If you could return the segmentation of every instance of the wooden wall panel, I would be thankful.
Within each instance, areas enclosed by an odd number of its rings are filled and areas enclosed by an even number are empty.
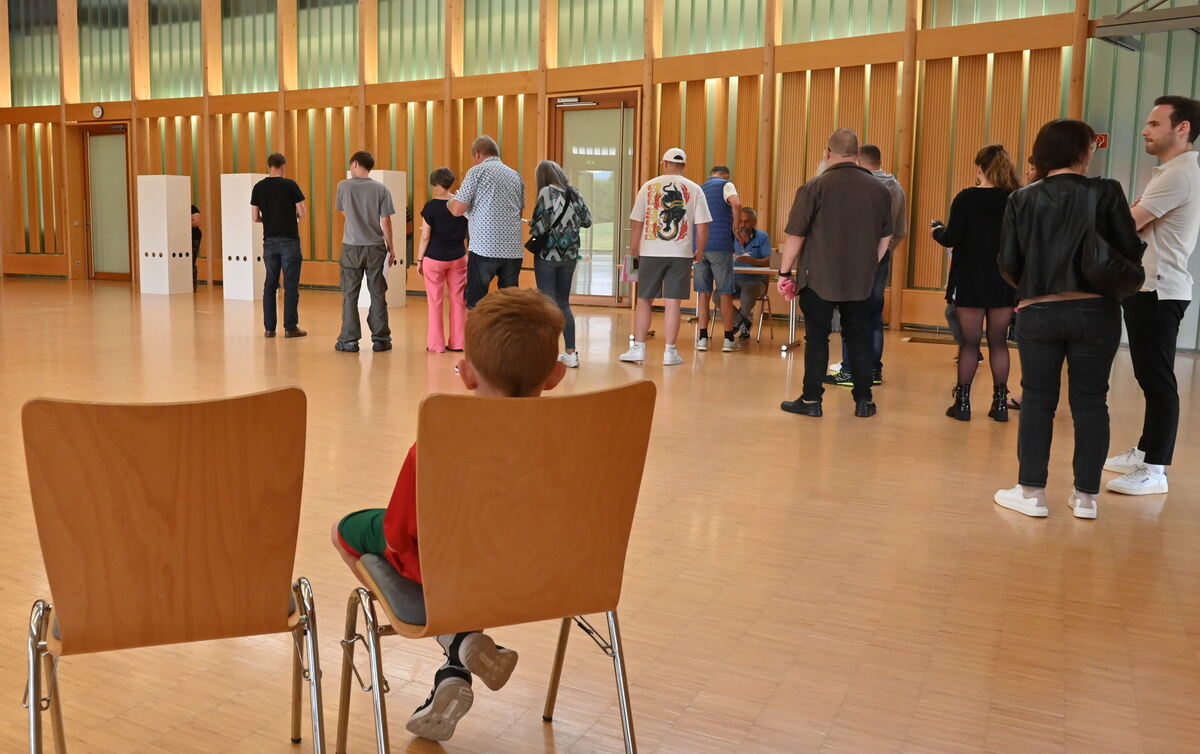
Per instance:
[[[300,222],[301,250],[305,259],[315,259],[313,232],[315,208],[315,185],[312,179],[309,155],[311,142],[309,115],[309,111],[291,111],[287,114],[292,120],[293,125],[291,130],[295,144],[292,154],[287,155],[289,162],[289,176],[297,182],[307,199],[308,216]]]
[[[50,124],[42,124],[41,129],[41,162],[40,166],[42,207],[40,222],[43,233],[43,252],[49,254],[60,253],[56,238],[56,212],[54,172],[52,168],[52,159],[54,140],[54,132],[57,126]]]
[[[1059,117],[1062,109],[1061,104],[1062,64],[1060,48],[1032,50],[1029,54],[1027,86],[1027,115],[1023,141],[1024,150],[1028,152],[1040,128],[1046,123]]]
[[[918,141],[914,198],[915,218],[947,218],[949,146],[952,136],[953,60],[939,59],[924,62],[924,84],[922,88],[920,126],[917,136]],[[913,232],[911,247],[911,278],[913,287],[936,288],[944,284],[943,274],[945,251],[927,233]]]
[[[233,172],[251,172],[250,155],[252,144],[251,119],[247,113],[238,113],[235,117],[235,127],[237,134],[236,164]]]
[[[399,103],[390,108],[391,127],[394,134],[395,152],[393,156],[394,170],[409,170],[409,149],[410,143],[408,118],[410,105],[406,103]],[[435,125],[437,132],[443,131]]]
[[[762,134],[759,121],[760,99],[760,76],[739,76],[737,107],[735,146],[734,178],[744,202],[751,203],[757,184],[757,152],[760,140],[769,136]]]
[[[18,196],[15,176],[17,171],[17,152],[16,133],[19,126],[5,124],[0,126],[0,189],[6,197]],[[2,233],[0,253],[12,253],[24,250],[24,238],[19,218],[15,210],[16,202],[10,201],[0,202],[0,226]]]
[[[347,124],[346,109],[335,107],[330,110],[330,150],[328,155],[330,171],[327,187],[329,199],[325,209],[330,219],[330,260],[339,260],[344,227],[344,216],[335,208],[336,200],[336,185],[345,178],[348,167],[347,134]]]
[[[29,124],[24,127],[23,151],[25,164],[25,177],[24,188],[26,200],[25,205],[25,222],[29,238],[29,251],[33,253],[41,253],[40,223],[38,215],[38,196],[37,175],[38,157],[35,145],[35,130],[38,124]]]
[[[822,158],[822,152],[836,126],[835,111],[835,71],[830,68],[810,72],[809,118],[808,141],[806,148],[806,176],[814,175]]]
[[[972,56],[958,59],[954,137],[954,150],[950,188],[952,194],[975,184],[974,156],[984,144],[985,130],[987,67],[987,56]]]
[[[413,151],[412,165],[413,173],[413,195],[414,215],[422,207],[429,197],[429,189],[426,178],[431,171],[427,155],[429,135],[427,125],[427,102],[418,102],[413,104],[414,110],[414,121],[412,137]],[[441,130],[435,122],[434,127],[435,132]]]
[[[536,95],[526,93],[523,97],[524,116],[526,120],[523,127],[524,135],[524,143],[520,154],[521,158],[518,166],[515,153],[509,158],[513,161],[508,164],[518,170],[524,178],[525,190],[525,207],[521,217],[530,218],[532,213],[537,192],[534,174],[537,163],[549,155],[538,154],[538,137],[539,129],[529,120],[536,117]]]
[[[268,153],[268,129],[266,113],[254,113],[253,131],[254,147],[252,161],[248,160],[246,168],[247,172],[258,173],[264,173],[267,169],[266,160]]]
[[[1006,147],[1020,167],[1027,155],[1022,152],[1021,134],[1022,126],[1021,122],[1023,91],[1023,52],[1011,52],[993,55],[992,86],[989,125],[987,138],[990,143],[999,143]]]
[[[492,137],[495,141],[500,139],[499,122],[499,106],[498,97],[482,97],[482,119],[481,132]]]
[[[502,154],[511,154],[519,151],[520,145],[519,114],[519,95],[505,95],[502,99],[502,114],[503,122],[500,127],[501,131],[498,135],[500,142]]]
[[[660,86],[658,147],[656,150],[655,165],[667,149],[681,146],[681,106],[680,83],[667,83]],[[655,167],[655,175],[661,173],[661,167]]]
[[[698,183],[703,183],[707,177],[709,165],[706,164],[706,148],[708,112],[707,106],[706,81],[688,81],[685,86],[686,101],[684,105],[685,113],[683,124],[684,139],[683,148],[688,155],[689,161],[685,171],[686,177]],[[717,113],[718,118],[722,117],[722,113]]]
[[[864,134],[866,122],[865,116],[866,108],[866,70],[864,66],[853,66],[839,69],[838,84],[837,114],[836,127],[841,128],[849,128],[859,135],[861,144]]]
[[[234,127],[234,117],[230,114],[223,114],[220,116],[221,132],[221,149],[222,159],[221,164],[222,168],[221,173],[231,173],[235,172],[235,167],[233,159]]]
[[[385,169],[395,169],[392,157],[390,128],[391,114],[394,105],[381,104],[368,107],[368,133],[370,141],[369,147],[374,153],[377,165]]]
[[[328,125],[330,108],[313,110],[313,127],[311,135],[313,160],[312,164],[313,200],[312,206],[313,224],[313,258],[319,261],[333,261],[333,252],[330,247],[329,216],[328,212],[322,212],[320,208],[332,206],[334,198],[329,192],[330,158],[329,154]]]
[[[713,150],[712,163],[729,165],[728,141],[730,124],[728,114],[729,90],[729,80],[725,78],[715,79],[712,94],[712,109],[715,114],[713,126]]]
[[[873,143],[880,148],[883,168],[891,172],[895,172],[894,158],[896,153],[896,128],[897,108],[899,96],[897,81],[898,65],[894,63],[873,65],[870,70],[870,81],[869,110],[865,141]]]
[[[805,137],[806,132],[807,110],[806,100],[808,73],[802,72],[786,72],[781,78],[779,110],[780,124],[780,138],[779,157],[777,165],[776,210],[773,214],[773,222],[771,228],[764,228],[772,238],[773,245],[778,246],[782,241],[783,229],[797,189],[804,183],[806,177],[807,145]]]

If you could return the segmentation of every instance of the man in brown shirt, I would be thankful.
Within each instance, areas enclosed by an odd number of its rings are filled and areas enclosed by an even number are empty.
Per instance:
[[[869,301],[877,269],[891,241],[893,231],[890,193],[870,172],[857,165],[859,146],[857,135],[849,129],[840,129],[832,134],[824,153],[825,172],[804,184],[797,192],[785,230],[780,275],[780,290],[791,284],[793,267],[800,261],[794,279],[805,321],[805,370],[802,395],[798,399],[781,403],[782,410],[812,416],[822,416],[823,379],[828,361],[828,344],[834,310],[841,312],[842,336],[848,345],[857,417],[872,417],[877,411],[872,399],[872,352],[868,334]]]

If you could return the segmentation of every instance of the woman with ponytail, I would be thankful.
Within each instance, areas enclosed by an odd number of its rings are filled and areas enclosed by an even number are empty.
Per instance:
[[[995,143],[980,150],[974,159],[977,185],[962,191],[953,199],[948,224],[933,221],[933,239],[953,251],[946,299],[954,303],[962,334],[959,350],[957,383],[954,392],[954,402],[945,415],[961,421],[971,419],[971,386],[981,358],[980,345],[986,331],[989,361],[994,388],[989,416],[1000,423],[1008,420],[1008,381],[1010,363],[1007,336],[1015,302],[1015,291],[1001,276],[997,262],[1003,218],[1009,195],[1022,185],[1017,170],[1007,150]]]

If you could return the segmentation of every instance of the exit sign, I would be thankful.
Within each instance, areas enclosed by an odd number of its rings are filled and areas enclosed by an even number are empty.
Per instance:
[[[1095,136],[1095,144],[1097,149],[1107,149],[1109,145],[1109,133],[1097,133]]]

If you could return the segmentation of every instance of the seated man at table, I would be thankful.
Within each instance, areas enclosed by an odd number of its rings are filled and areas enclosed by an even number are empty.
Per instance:
[[[771,247],[768,235],[756,227],[757,213],[752,207],[742,207],[742,223],[735,235],[734,249],[735,257],[735,271],[749,267],[765,268],[769,266],[771,255]],[[755,303],[766,293],[768,275],[761,273],[741,273],[734,276],[735,294],[740,302],[740,307],[735,312],[734,320],[737,325],[740,339],[745,340],[749,338]]]
[[[537,397],[556,386],[565,374],[565,365],[558,361],[558,341],[564,318],[556,305],[537,290],[509,288],[490,294],[478,304],[465,324],[465,354],[457,367],[464,386],[480,397]],[[434,740],[447,740],[473,703],[472,675],[495,691],[506,684],[518,660],[517,652],[501,647],[480,630],[436,637],[447,659],[436,672],[433,687],[426,701],[413,712],[405,727],[415,735]],[[418,544],[416,444],[409,448],[387,508],[373,508],[350,513],[333,526],[332,541],[339,554],[358,578],[356,564],[360,557],[368,552],[384,557],[402,577],[418,584],[422,582]]]

